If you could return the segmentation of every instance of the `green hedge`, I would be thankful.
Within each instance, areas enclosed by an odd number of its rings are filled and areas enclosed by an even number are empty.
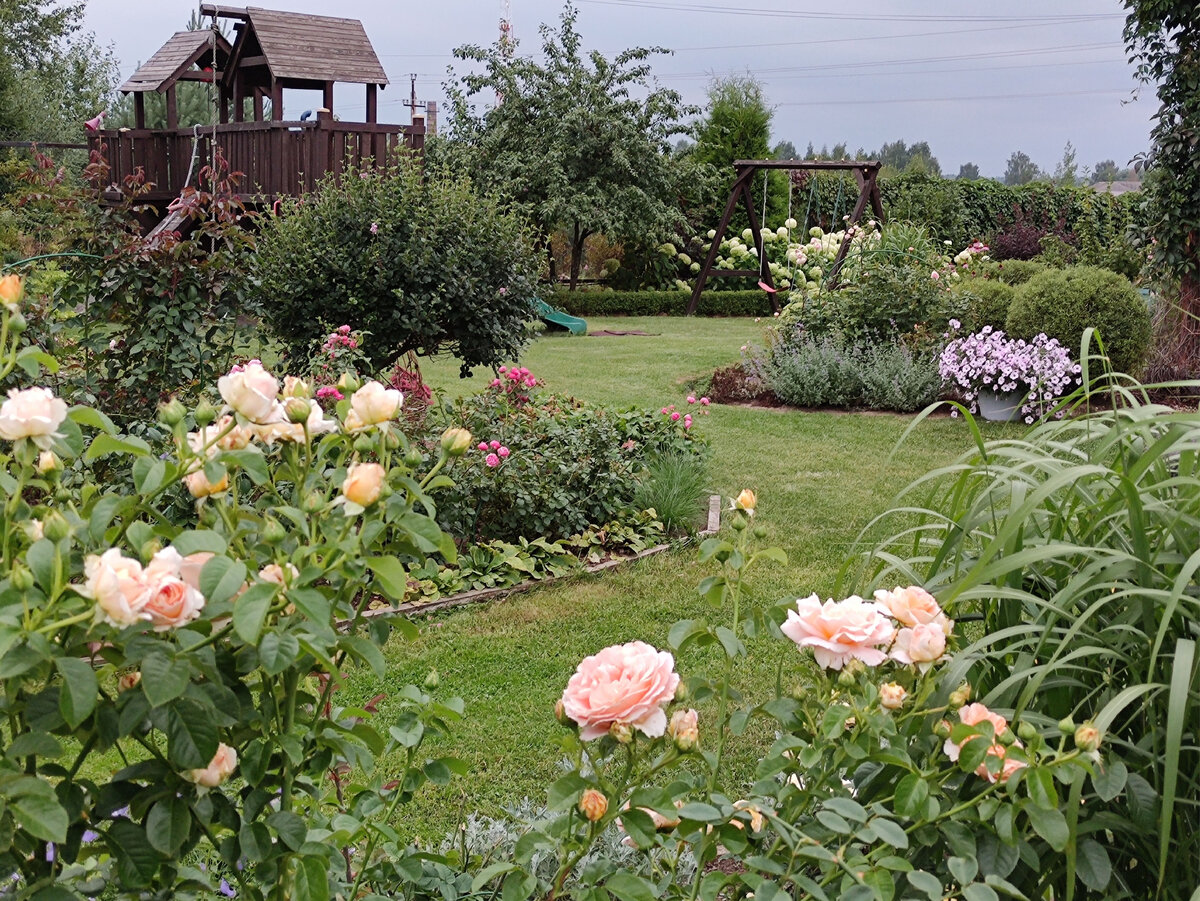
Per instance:
[[[555,291],[548,301],[551,305],[572,315],[581,316],[636,315],[640,316],[661,315],[685,315],[691,296],[690,292],[677,291],[569,291]],[[702,295],[695,314],[704,316],[769,316],[774,312],[766,294],[760,290],[706,291]]]

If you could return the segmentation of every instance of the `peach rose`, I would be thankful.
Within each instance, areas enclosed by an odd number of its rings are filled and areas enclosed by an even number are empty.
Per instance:
[[[251,426],[252,433],[265,444],[273,445],[276,441],[302,443],[306,440],[306,426],[308,438],[336,431],[338,427],[336,420],[326,419],[317,400],[293,399],[296,404],[308,404],[307,419],[297,423],[289,420],[283,405],[277,405],[277,410],[271,414],[267,422]]]
[[[150,586],[139,560],[124,557],[119,549],[113,548],[100,555],[89,555],[85,560],[84,571],[87,582],[76,589],[80,594],[95,601],[102,619],[115,626],[126,626],[150,619],[149,614],[143,612],[150,595]]]
[[[746,513],[751,516],[754,514],[757,504],[756,493],[749,489],[743,489],[736,498],[733,503],[733,508]]]
[[[9,312],[14,314],[19,312],[19,304],[24,292],[23,284],[21,278],[13,273],[0,278],[0,302]]]
[[[880,705],[885,709],[893,710],[898,709],[902,706],[908,692],[898,683],[891,682],[880,685],[879,690]]]
[[[348,467],[347,474],[342,486],[342,495],[333,502],[344,504],[344,511],[347,516],[359,514],[380,499],[386,472],[379,463],[353,463]]]
[[[639,641],[608,647],[582,661],[569,681],[562,697],[565,714],[579,726],[583,740],[602,738],[616,724],[624,724],[652,738],[660,737],[666,732],[667,720],[663,707],[673,699],[680,680],[674,669],[674,660],[671,654]]]
[[[229,486],[229,481],[227,472],[216,484],[210,482],[202,468],[185,476],[184,480],[190,494],[197,499],[201,499],[221,493],[227,490]]]
[[[238,425],[233,417],[227,414],[220,417],[211,425],[187,434],[187,442],[193,453],[199,456],[214,457],[218,450],[239,450],[248,447],[255,433],[249,428]]]
[[[953,622],[947,618],[934,597],[918,585],[905,588],[898,587],[891,591],[879,590],[874,592],[875,601],[892,617],[904,626],[909,626],[937,624],[947,636],[951,634]]]
[[[174,548],[169,547],[158,551],[144,571],[144,576],[151,589],[142,613],[147,614],[156,631],[163,631],[181,626],[198,618],[206,600],[199,590],[188,583],[182,576],[185,561]],[[189,566],[189,575],[194,575],[198,582],[198,573],[192,562]]]
[[[218,389],[223,400],[236,412],[252,422],[265,422],[274,410],[279,389],[279,384],[275,377],[264,369],[260,361],[252,360],[244,366],[235,368],[228,374],[218,379]]]
[[[962,707],[959,712],[961,723],[974,726],[986,721],[992,723],[994,739],[986,752],[988,756],[1000,758],[1003,762],[999,773],[990,773],[985,760],[975,770],[975,774],[994,783],[1001,779],[1006,779],[1019,769],[1027,766],[1024,762],[1006,756],[1007,748],[998,740],[1008,727],[1008,722],[1004,717],[991,711],[982,703],[974,703]],[[953,762],[958,760],[963,745],[982,736],[968,736],[960,745],[947,737],[942,750]],[[1019,741],[1014,741],[1013,745],[1018,748],[1023,747]]]
[[[142,677],[140,671],[135,671],[121,674],[118,679],[118,692],[121,693],[131,690],[139,685]]]
[[[678,710],[672,715],[668,728],[668,733],[678,749],[685,752],[695,748],[698,743],[698,715],[696,709]]]
[[[205,563],[215,555],[210,552],[195,552],[180,559],[178,570],[178,574],[187,585],[196,590],[200,591],[200,574]]]
[[[608,808],[608,801],[606,796],[598,790],[593,788],[588,788],[583,792],[578,805],[580,812],[591,822],[596,822],[603,818]]]
[[[363,427],[388,422],[397,416],[402,406],[403,396],[399,390],[386,388],[380,382],[372,380],[366,383],[351,395],[351,409]]]
[[[282,586],[298,577],[299,571],[293,564],[287,563],[286,568],[277,563],[271,563],[263,567],[258,574],[258,578],[263,581],[273,583]]]
[[[207,767],[188,771],[183,774],[184,778],[198,785],[211,788],[219,786],[233,773],[237,765],[237,754],[234,749],[223,743],[219,743],[217,751]]]
[[[35,387],[27,389],[10,389],[6,400],[0,406],[0,438],[14,441],[23,438],[31,438],[40,448],[48,448],[57,435],[56,430],[66,418],[68,408],[64,401],[56,397],[49,388]]]
[[[878,665],[887,659],[887,653],[879,648],[890,644],[895,636],[895,629],[874,603],[867,602],[855,595],[836,603],[831,599],[822,604],[816,594],[797,601],[796,610],[789,610],[781,631],[799,646],[812,648],[816,662],[824,668],[839,670],[851,660],[857,659],[870,666]]]
[[[302,377],[290,376],[285,376],[282,392],[282,396],[286,398],[298,397],[307,399],[312,397],[312,389]]]
[[[890,653],[891,659],[904,664],[915,664],[923,673],[945,654],[946,642],[946,635],[938,624],[919,624],[913,627],[899,630]]]

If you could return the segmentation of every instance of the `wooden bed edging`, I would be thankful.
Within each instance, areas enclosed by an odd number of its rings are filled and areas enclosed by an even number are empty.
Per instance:
[[[566,575],[539,580],[526,580],[510,586],[473,590],[423,603],[405,603],[397,606],[366,610],[361,615],[365,618],[389,615],[420,615],[440,610],[450,609],[491,600],[502,600],[511,595],[521,593],[536,587],[551,584],[580,574],[571,573]],[[669,550],[670,544],[660,544],[629,556],[616,557],[602,562],[586,566],[584,572],[590,574],[601,572]],[[709,497],[706,528],[697,533],[697,537],[703,539],[716,534],[720,529],[721,495],[713,495]],[[351,620],[342,620],[337,623],[338,629],[345,629],[351,624]]]

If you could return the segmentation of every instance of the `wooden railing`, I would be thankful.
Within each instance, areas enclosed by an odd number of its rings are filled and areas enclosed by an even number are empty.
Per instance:
[[[239,122],[199,127],[198,134],[189,129],[175,130],[105,129],[89,139],[93,151],[102,143],[103,153],[111,167],[110,182],[120,184],[141,166],[147,183],[154,183],[148,199],[174,198],[189,183],[196,187],[199,170],[210,161],[210,143],[214,139],[226,158],[231,171],[243,173],[243,193],[252,199],[268,202],[282,196],[296,196],[310,191],[326,172],[340,173],[352,166],[380,165],[389,160],[400,147],[421,150],[425,134],[422,127],[342,122],[323,118],[317,121]]]

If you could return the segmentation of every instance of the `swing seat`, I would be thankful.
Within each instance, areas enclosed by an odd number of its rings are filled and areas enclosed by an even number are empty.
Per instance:
[[[758,286],[765,292],[769,294],[773,294],[777,293],[777,289],[773,287],[768,285],[765,281],[761,280],[758,282]]]

